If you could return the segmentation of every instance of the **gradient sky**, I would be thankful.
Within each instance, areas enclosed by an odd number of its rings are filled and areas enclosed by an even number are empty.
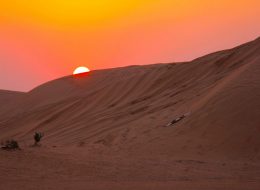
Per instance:
[[[0,0],[0,89],[27,91],[40,84],[53,79],[72,74],[73,70],[78,66],[84,65],[93,70],[130,65],[159,63],[166,62],[187,61],[214,51],[229,48],[254,39],[260,36],[260,0],[254,0]]]

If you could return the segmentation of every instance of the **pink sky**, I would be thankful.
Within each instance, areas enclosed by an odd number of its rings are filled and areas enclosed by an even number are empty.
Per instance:
[[[256,0],[167,0],[127,0],[123,1],[115,0],[98,0],[93,3],[81,0],[40,0],[36,1],[30,0],[19,1],[11,0],[2,4],[0,8],[0,89],[27,91],[44,82],[67,75],[70,75],[77,66],[86,66],[92,70],[107,68],[168,62],[188,61],[214,51],[230,48],[256,38],[260,36],[260,1]]]

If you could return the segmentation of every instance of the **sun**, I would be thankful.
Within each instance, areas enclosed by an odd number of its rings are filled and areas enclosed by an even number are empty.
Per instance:
[[[89,72],[91,71],[86,67],[84,66],[79,66],[81,67],[76,68],[73,73],[73,75],[75,75]]]

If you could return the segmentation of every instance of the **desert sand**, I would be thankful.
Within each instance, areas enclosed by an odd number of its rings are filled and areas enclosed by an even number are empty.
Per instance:
[[[232,49],[216,52],[194,60],[190,62],[146,65],[92,71],[84,76],[69,76],[46,83],[26,93],[14,92],[0,90],[0,140],[16,139],[22,150],[12,151],[0,150],[0,189],[136,189],[200,189],[204,190],[221,189],[260,189],[260,38],[253,41]],[[33,137],[35,131],[42,131],[45,135],[39,147],[31,147],[34,142]],[[166,126],[169,122],[187,113],[185,118],[170,126]]]

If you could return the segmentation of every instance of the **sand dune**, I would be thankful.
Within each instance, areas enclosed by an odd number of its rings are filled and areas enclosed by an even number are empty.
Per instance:
[[[154,181],[165,181],[170,182],[168,188],[173,187],[191,189],[197,187],[223,189],[248,187],[247,182],[251,179],[255,182],[260,178],[259,162],[260,158],[260,84],[260,38],[256,40],[232,49],[218,52],[196,59],[190,62],[133,66],[112,69],[92,71],[87,76],[81,77],[69,76],[46,83],[26,93],[0,92],[0,140],[15,138],[20,142],[26,152],[27,148],[31,153],[26,153],[28,160],[19,152],[25,165],[38,156],[46,155],[46,162],[39,157],[40,163],[48,165],[52,164],[52,160],[63,163],[66,168],[77,172],[76,168],[86,168],[77,174],[71,176],[72,180],[78,178],[83,181],[74,184],[84,187],[84,179],[108,181],[112,189],[118,187],[110,181],[132,181],[133,187],[140,185],[139,181],[148,183],[147,189]],[[32,136],[35,131],[43,131],[45,135],[42,148],[36,150],[27,147],[33,143]],[[185,113],[191,113],[186,118],[172,126],[164,127],[168,122]],[[102,188],[107,187],[105,182],[97,184],[89,184],[93,188]],[[251,183],[251,189],[259,188],[259,183]],[[221,168],[223,163],[230,163],[226,169]],[[60,174],[66,176],[63,180],[69,176],[69,171]],[[183,168],[190,168],[190,173],[182,171]],[[2,161],[9,160],[8,155],[4,155]],[[95,171],[89,168],[90,163],[94,164]],[[207,173],[203,170],[211,170],[214,174]],[[45,173],[51,175],[54,171],[50,170]],[[99,170],[103,172],[105,176],[99,175]],[[165,187],[159,183],[155,183],[160,187]],[[209,187],[204,183],[213,183]],[[88,160],[85,166],[82,162]],[[178,171],[178,175],[171,172]],[[143,188],[146,183],[141,183]],[[241,167],[247,168],[241,171]]]
[[[19,101],[26,95],[26,93],[20,92],[10,91],[4,90],[0,90],[0,118],[3,117],[10,117],[10,112],[12,112],[14,108],[15,110],[16,108],[16,106]]]

